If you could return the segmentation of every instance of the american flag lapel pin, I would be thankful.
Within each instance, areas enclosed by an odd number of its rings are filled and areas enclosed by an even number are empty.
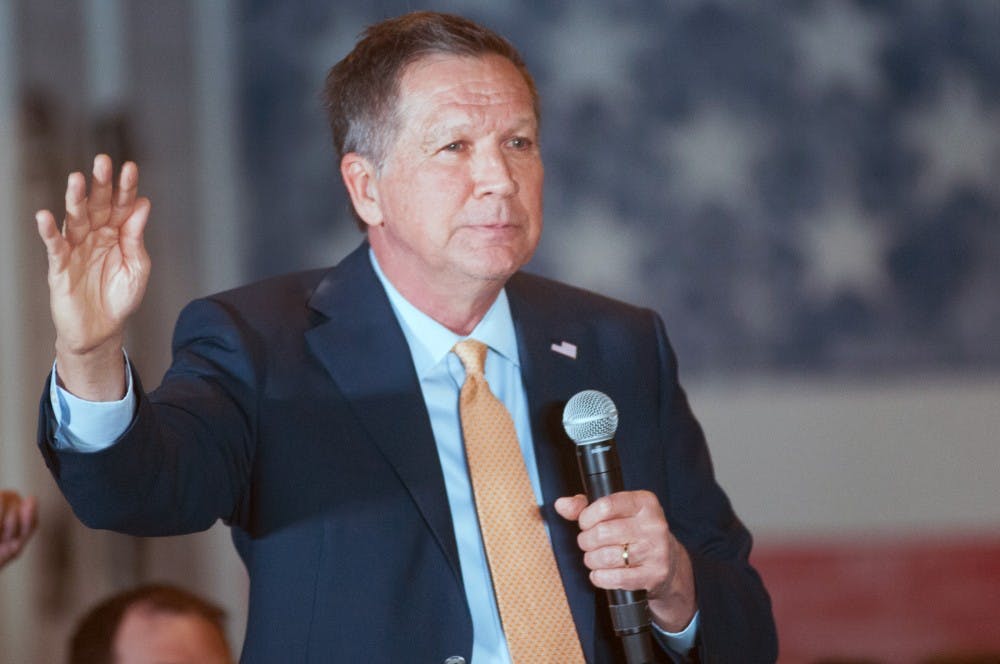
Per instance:
[[[577,346],[574,344],[564,340],[559,343],[553,343],[550,348],[554,352],[575,360],[577,356]]]

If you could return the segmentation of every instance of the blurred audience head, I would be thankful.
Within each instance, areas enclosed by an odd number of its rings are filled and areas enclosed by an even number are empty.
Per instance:
[[[70,642],[68,664],[231,664],[233,660],[223,627],[224,612],[218,607],[192,593],[170,585],[148,584],[111,596],[90,609],[79,622]]]

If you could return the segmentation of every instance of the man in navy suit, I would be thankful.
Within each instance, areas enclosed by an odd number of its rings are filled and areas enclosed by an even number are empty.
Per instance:
[[[207,528],[218,518],[226,519],[251,578],[249,620],[243,662],[511,662],[480,535],[456,405],[465,370],[449,348],[469,336],[487,344],[486,379],[510,412],[586,661],[621,662],[601,587],[647,591],[659,660],[763,663],[776,659],[776,641],[768,596],[748,561],[750,538],[715,481],[704,439],[677,381],[675,360],[660,319],[654,313],[520,272],[537,246],[542,231],[542,183],[537,92],[520,56],[501,36],[459,17],[420,11],[374,25],[327,77],[326,100],[341,172],[366,241],[337,267],[280,277],[194,302],[182,313],[174,336],[174,361],[158,390],[146,394],[122,351],[123,327],[143,296],[151,266],[142,238],[151,205],[137,194],[138,168],[126,163],[115,187],[108,157],[97,157],[89,190],[80,173],[69,176],[63,232],[47,210],[36,216],[47,249],[52,312],[57,332],[56,367],[42,401],[40,447],[60,487],[84,524],[142,535],[176,534]],[[567,397],[586,387],[604,391],[618,402],[624,490],[587,505],[576,470],[574,450],[557,424]]]

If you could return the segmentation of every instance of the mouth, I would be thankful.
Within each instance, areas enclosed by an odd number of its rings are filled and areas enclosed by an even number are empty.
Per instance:
[[[519,227],[523,225],[520,220],[512,215],[504,213],[500,214],[480,217],[480,218],[466,221],[465,226],[469,228],[476,229],[499,230]]]
[[[519,224],[508,222],[496,222],[494,223],[482,223],[470,224],[463,227],[471,232],[487,235],[495,235],[499,236],[512,234],[518,232],[521,228]]]

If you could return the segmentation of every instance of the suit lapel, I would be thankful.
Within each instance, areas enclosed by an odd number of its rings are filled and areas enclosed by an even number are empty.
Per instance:
[[[308,344],[350,403],[354,412],[408,490],[451,565],[457,581],[462,584],[453,527],[438,455],[426,409],[407,343],[385,294],[370,264],[365,242],[322,280],[308,305],[328,318],[306,333]]]
[[[562,411],[567,399],[577,392],[588,387],[586,350],[596,348],[585,328],[577,321],[565,319],[552,311],[552,300],[539,293],[538,283],[523,275],[515,275],[507,286],[518,343],[523,379],[528,398],[535,452],[543,492],[543,511],[553,543],[557,561],[587,660],[595,662],[595,592],[589,580],[576,539],[579,531],[575,523],[567,522],[555,512],[552,506],[556,498],[583,492],[573,445],[561,426]],[[581,354],[577,357],[570,357],[563,342],[575,345]],[[553,343],[564,352],[552,351]]]
[[[327,318],[305,333],[309,346],[347,398],[357,416],[410,493],[449,562],[458,583],[462,584],[454,532],[436,446],[406,340],[369,260],[365,242],[322,280],[308,305]],[[558,516],[551,506],[557,497],[583,492],[573,446],[561,428],[561,413],[566,400],[578,391],[589,387],[587,350],[598,347],[583,325],[552,313],[551,300],[538,293],[537,282],[517,274],[507,285],[518,343],[544,502],[543,511],[554,544],[555,554],[587,660],[595,662],[595,592],[588,578],[576,540],[579,528]],[[580,348],[576,358],[551,350],[566,340]]]

